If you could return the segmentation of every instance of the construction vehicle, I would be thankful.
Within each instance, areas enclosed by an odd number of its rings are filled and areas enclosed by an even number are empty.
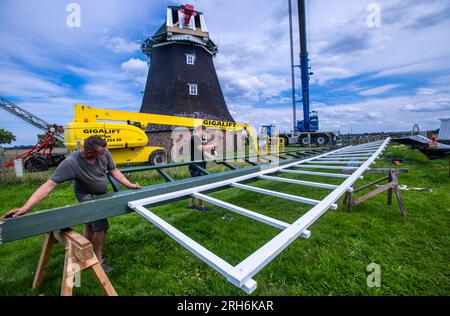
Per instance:
[[[267,152],[268,148],[264,148],[258,144],[258,137],[255,136],[250,125],[204,119],[132,112],[94,108],[83,105],[75,105],[74,109],[75,113],[73,121],[65,126],[64,133],[65,146],[72,150],[80,148],[84,140],[93,135],[97,135],[103,138],[107,141],[109,149],[116,163],[121,164],[141,164],[143,163],[157,165],[163,164],[167,162],[167,156],[166,149],[162,147],[157,147],[149,145],[149,140],[145,131],[149,125],[159,125],[194,128],[202,124],[208,128],[226,131],[245,132],[249,141],[249,146],[255,149],[256,153],[263,153]],[[272,142],[276,140],[269,140]]]
[[[337,138],[334,132],[319,132],[319,117],[317,111],[310,111],[309,85],[310,77],[314,73],[310,72],[309,59],[309,55],[307,46],[306,23],[306,19],[305,0],[298,0],[300,39],[300,62],[302,89],[302,100],[297,102],[295,95],[295,81],[294,70],[296,66],[294,65],[293,50],[292,14],[291,4],[291,0],[289,0],[289,16],[290,26],[291,48],[291,59],[293,107],[293,118],[294,126],[292,131],[288,133],[282,133],[278,136],[285,140],[285,145],[298,145],[309,146],[313,144],[320,146],[336,144]],[[303,120],[296,120],[296,103],[302,102],[303,106]]]
[[[3,98],[0,98],[0,108],[1,108],[26,122],[44,132],[35,145],[28,151],[6,162],[6,166],[11,169],[14,165],[14,160],[18,159],[22,159],[25,169],[30,172],[36,172],[45,171],[52,167],[58,166],[65,158],[64,154],[58,154],[52,153],[56,146],[57,141],[64,141],[63,132],[63,128],[57,125],[48,123],[44,120],[31,113],[11,102]]]
[[[280,152],[284,151],[285,147],[285,138],[283,137],[278,137],[279,135],[279,130],[278,126],[274,125],[264,125],[260,127],[258,134],[258,144],[261,149],[264,145],[270,152],[270,149],[274,148],[278,148]]]

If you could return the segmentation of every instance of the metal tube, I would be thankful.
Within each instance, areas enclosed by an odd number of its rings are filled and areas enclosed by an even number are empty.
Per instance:
[[[238,183],[236,183],[232,184],[233,187],[253,192],[272,196],[297,202],[313,205],[316,205],[321,202],[318,200],[311,199],[293,195],[274,191],[265,189],[263,189]],[[337,205],[335,204],[330,207],[337,210]]]
[[[339,186],[328,184],[315,182],[299,180],[286,178],[267,176],[260,176],[260,178],[266,180],[282,182],[294,184],[321,188],[330,189],[334,190]]]
[[[320,176],[323,177],[342,178],[346,178],[350,177],[350,175],[344,174],[329,173],[317,172],[307,171],[303,171],[291,170],[287,169],[285,170],[281,170],[278,172],[282,173],[286,173],[302,175]],[[359,179],[363,179],[362,175]]]
[[[261,222],[275,227],[283,230],[291,225],[285,222],[251,211],[243,208],[214,198],[203,194],[198,193],[194,193],[192,196],[199,199],[212,204],[231,211],[244,216],[248,217]]]
[[[293,114],[293,131],[297,130],[296,104],[296,95],[295,74],[294,56],[293,31],[292,10],[292,0],[288,0],[289,8],[289,21],[290,37],[290,41],[291,63],[291,70],[292,92]]]

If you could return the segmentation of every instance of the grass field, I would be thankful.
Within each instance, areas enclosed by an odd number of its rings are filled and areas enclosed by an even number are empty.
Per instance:
[[[411,187],[432,188],[433,192],[402,191],[409,217],[402,217],[395,202],[388,207],[385,193],[353,208],[351,215],[341,206],[337,211],[329,211],[310,228],[312,235],[308,240],[298,239],[254,277],[259,286],[253,295],[450,295],[450,179],[448,175],[448,160],[429,161],[420,152],[397,146],[390,146],[382,159],[378,160],[376,167],[390,166],[391,158],[405,158],[402,168],[408,168],[410,173],[400,176],[400,183]],[[114,270],[110,278],[119,295],[246,295],[208,266],[137,214],[132,214],[110,219],[111,229],[108,235],[105,254]],[[232,264],[237,264],[276,235],[279,230],[210,205],[210,212],[202,213],[186,209],[186,202],[181,201],[154,209],[158,215]],[[49,264],[44,285],[40,290],[31,290],[34,272],[39,258],[43,236],[0,245],[0,295],[59,295],[64,257],[62,245],[57,247]],[[287,222],[292,222],[312,207],[306,205],[233,189],[213,193],[215,197]],[[47,173],[23,182],[9,180],[0,184],[0,215],[11,209],[22,205],[30,194],[46,179]],[[330,191],[264,181],[258,181],[251,185],[318,199],[326,196]],[[77,203],[69,184],[60,186],[36,211]],[[74,295],[104,295],[91,272],[83,272],[81,279],[81,288],[75,289]],[[381,288],[369,288],[366,283],[367,276],[366,267],[373,262],[381,265]],[[131,179],[147,186],[161,180],[153,172],[139,175],[132,175]],[[172,174],[178,178],[187,176],[187,167],[175,170]],[[370,182],[380,176],[367,175],[357,186]],[[302,179],[323,182],[323,178],[303,176]],[[226,215],[235,219],[229,222],[222,218]]]

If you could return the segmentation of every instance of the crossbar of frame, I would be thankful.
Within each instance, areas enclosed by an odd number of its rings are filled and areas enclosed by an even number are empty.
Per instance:
[[[307,198],[289,194],[279,192],[260,188],[255,187],[241,184],[239,183],[233,183],[232,185],[233,187],[266,195],[268,195],[276,197],[306,204],[312,205],[316,205],[320,203],[320,201],[318,200]],[[337,209],[337,206],[338,205],[334,204],[330,207],[333,209]]]
[[[360,161],[360,159],[365,159],[361,157],[341,157],[343,158],[337,157],[330,157],[328,158],[319,158],[315,161],[350,161],[348,162],[355,161]],[[367,157],[367,159],[369,158],[371,157]],[[366,160],[362,161],[365,162],[365,161]]]
[[[199,193],[195,193],[191,196],[200,199],[211,204],[215,205],[233,212],[253,219],[272,226],[281,229],[287,228],[290,224],[284,222],[252,211],[243,208],[227,202]]]
[[[322,188],[334,190],[339,186],[328,184],[315,182],[300,180],[279,177],[269,176],[264,175],[259,177],[262,178],[260,179],[267,180],[281,182],[294,184],[306,186]]]
[[[327,173],[322,172],[304,171],[296,170],[284,169],[286,170],[282,170],[278,171],[281,173],[285,173],[301,175],[322,176],[320,177],[342,178],[348,178],[352,175],[345,174]],[[363,179],[363,176],[360,176],[359,179]]]
[[[318,165],[312,165],[303,164],[295,166],[295,168],[299,168],[316,169],[322,169],[339,170],[356,170],[359,168],[355,167],[337,166],[332,165],[328,166]]]
[[[308,162],[311,164],[321,164],[326,165],[330,164],[331,165],[335,164],[350,165],[362,164],[365,162],[363,161],[326,161],[319,160],[315,161]]]

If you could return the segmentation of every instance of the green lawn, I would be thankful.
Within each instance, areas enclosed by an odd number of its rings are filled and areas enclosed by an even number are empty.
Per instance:
[[[310,228],[312,235],[308,240],[298,239],[254,277],[259,286],[253,295],[450,295],[450,179],[448,175],[448,160],[428,161],[420,152],[397,146],[390,146],[383,159],[378,160],[376,167],[390,166],[391,158],[406,158],[401,168],[409,168],[409,174],[400,175],[400,183],[413,187],[432,188],[433,192],[401,191],[410,216],[403,218],[395,201],[392,206],[386,206],[386,193],[355,207],[350,215],[341,207],[336,211],[329,211]],[[114,270],[110,278],[119,295],[246,295],[208,266],[137,214],[132,214],[110,219],[111,229],[108,235],[105,254]],[[208,213],[186,210],[186,202],[178,202],[152,209],[161,217],[232,264],[237,264],[276,235],[279,230],[213,206]],[[63,246],[58,246],[50,261],[43,287],[35,291],[31,289],[34,272],[39,258],[43,236],[0,245],[0,295],[59,295],[64,257]],[[234,189],[229,189],[212,194],[218,198],[284,221],[292,222],[306,212],[310,206]],[[21,204],[45,179],[46,174],[30,179],[25,183],[12,180],[0,184],[0,215]],[[258,180],[254,185],[265,188],[318,199],[326,196],[329,191]],[[75,203],[76,201],[69,185],[63,185],[35,210],[37,211]],[[83,272],[80,288],[75,289],[74,295],[103,295],[91,272]],[[369,288],[366,283],[367,276],[366,267],[373,262],[380,264],[382,272],[380,288]],[[130,176],[134,180],[146,185],[160,180],[154,172]],[[177,178],[187,177],[187,166],[171,173]],[[367,175],[357,186],[373,181],[377,176]],[[324,178],[303,176],[302,179],[323,182]],[[235,219],[231,221],[223,220],[224,214]],[[336,178],[329,183],[340,183]]]

